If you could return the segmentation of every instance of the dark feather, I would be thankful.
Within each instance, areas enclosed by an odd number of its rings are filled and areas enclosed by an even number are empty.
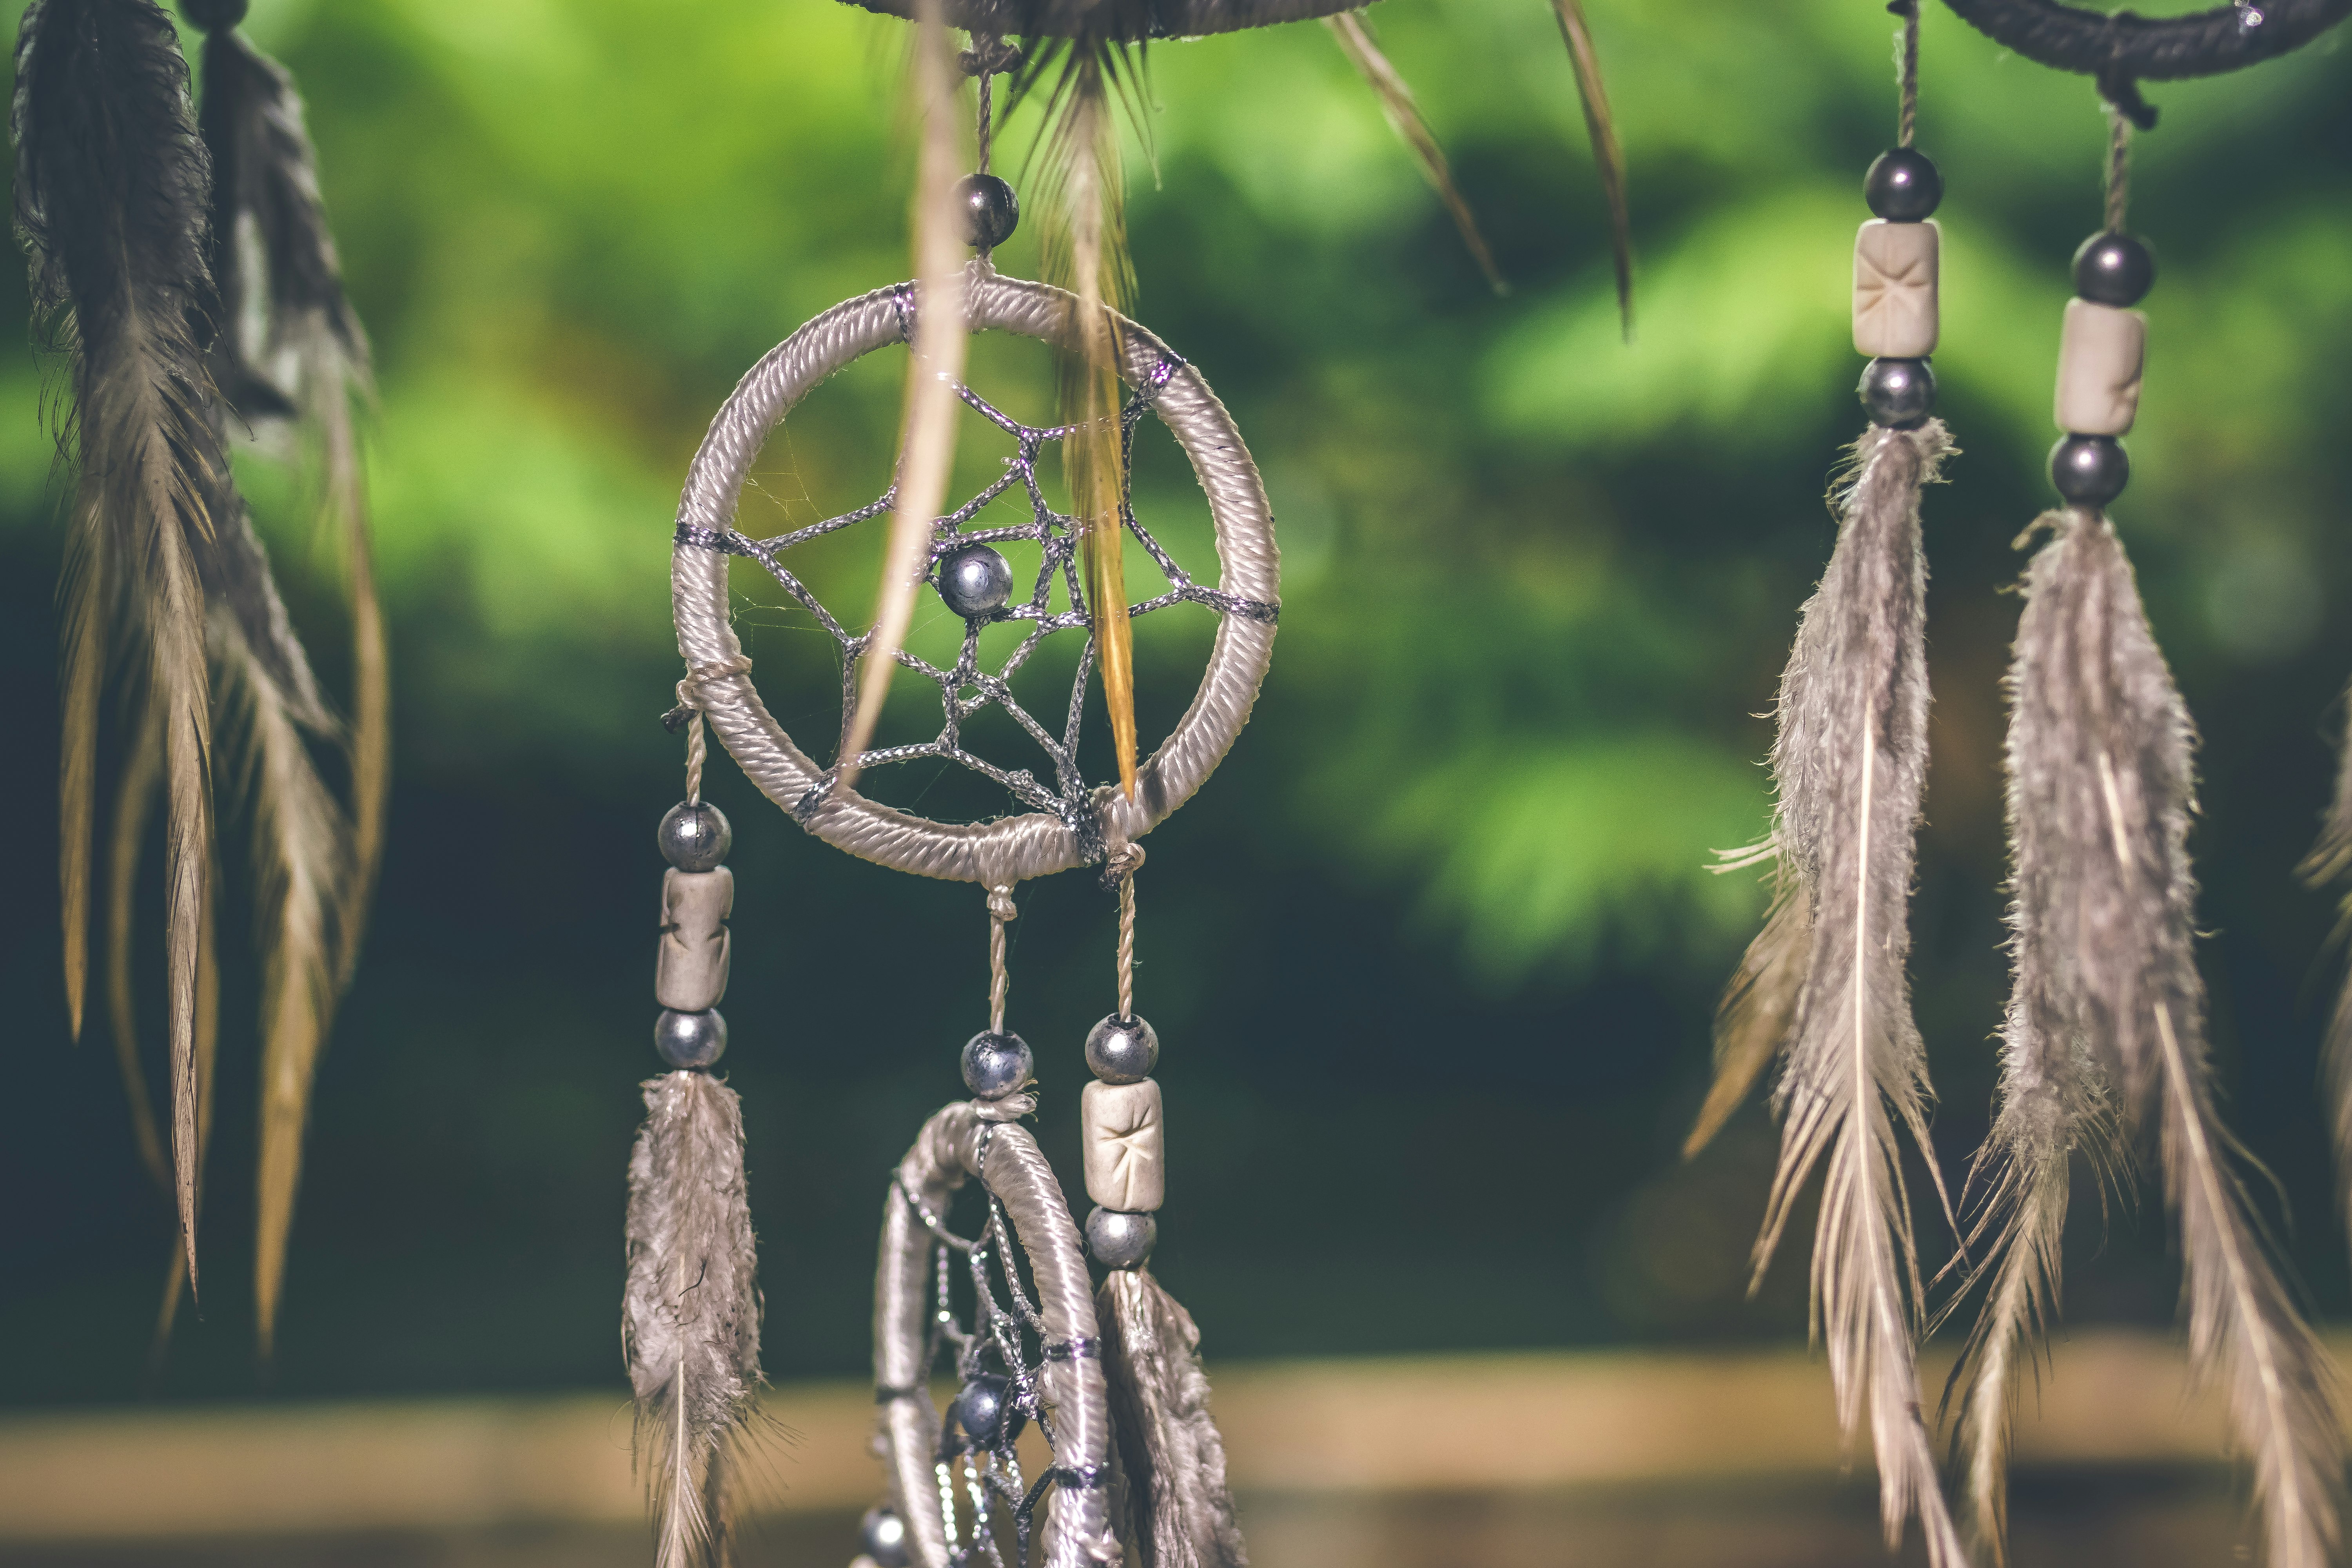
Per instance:
[[[150,0],[39,0],[20,24],[13,129],[17,148],[16,224],[29,256],[34,306],[58,344],[72,353],[78,523],[106,598],[121,593],[122,623],[144,646],[152,699],[163,719],[168,807],[166,959],[173,1091],[173,1139],[182,1225],[194,1270],[197,952],[209,842],[209,705],[205,655],[203,573],[219,541],[215,500],[229,489],[226,465],[211,419],[203,351],[218,311],[203,249],[209,195],[207,162],[192,121],[185,68],[168,17]],[[68,616],[68,692],[84,690],[91,616]],[[86,910],[87,848],[82,849],[78,903],[68,842],[68,921]],[[68,771],[88,737],[68,734]],[[68,702],[69,726],[90,711]],[[87,845],[86,806],[78,825]]]

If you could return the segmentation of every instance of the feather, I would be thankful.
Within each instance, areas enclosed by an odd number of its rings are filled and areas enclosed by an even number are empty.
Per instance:
[[[107,976],[110,1021],[140,1158],[168,1198],[173,1187],[171,1168],[158,1131],[138,1047],[132,967],[136,879],[145,837],[161,786],[163,763],[163,731],[157,718],[142,702],[130,757],[118,788],[109,859]]]
[[[1811,946],[1811,895],[1787,864],[1775,866],[1773,898],[1764,926],[1750,945],[1718,1006],[1714,1027],[1716,1073],[1683,1151],[1685,1160],[1696,1156],[1739,1106],[1787,1037],[1797,995],[1810,963]],[[1750,850],[1727,857],[1724,870],[1752,863]],[[1761,853],[1774,854],[1769,844]]]
[[[1024,93],[1053,72],[1041,142],[1046,278],[1075,296],[1059,363],[1060,410],[1072,433],[1062,442],[1074,526],[1078,532],[1093,636],[1122,788],[1131,798],[1137,777],[1131,634],[1122,559],[1125,479],[1120,423],[1120,319],[1134,282],[1125,244],[1124,195],[1114,94],[1134,100],[1135,60],[1117,39],[1118,6],[1106,4],[1090,10],[1075,3],[1059,6],[1046,25],[1061,36],[1036,40],[1015,78],[1015,94]]]
[[[2055,534],[2029,567],[2012,685],[2011,812],[2016,839],[2015,1023],[2011,1085],[1996,1139],[2017,1114],[2034,1131],[2009,1141],[2051,1163],[2045,1121],[2081,1136],[2092,1120],[2083,1090],[2059,1089],[2054,1109],[2037,1102],[2035,1073],[2104,1082],[2125,1132],[2156,1120],[2168,1202],[2179,1224],[2192,1362],[2200,1376],[2220,1383],[2238,1438],[2252,1455],[2270,1561],[2283,1568],[2322,1568],[2336,1539],[2343,1455],[2327,1363],[2273,1259],[2261,1223],[2232,1163],[2241,1154],[2215,1107],[2204,1036],[2205,995],[2193,954],[2195,886],[2185,847],[2193,803],[2193,728],[2150,631],[2122,547],[2105,516],[2078,509],[2042,520]],[[2063,1198],[2020,1205],[2008,1250],[2034,1254],[2049,1282],[2042,1301],[2022,1285],[2029,1310],[2055,1298],[2054,1235]],[[2032,1315],[2008,1305],[1998,1284],[1983,1338],[2021,1338]],[[1998,1528],[1998,1481],[1986,1481],[1979,1513]],[[1990,1438],[1976,1441],[1978,1465],[1999,1462]]]
[[[384,620],[374,585],[369,516],[345,379],[321,376],[310,380],[321,389],[318,403],[326,458],[329,504],[341,522],[352,614],[352,703],[349,736],[352,783],[351,836],[342,901],[336,919],[339,952],[336,967],[336,990],[347,990],[354,975],[383,856],[390,770],[389,655]]]
[[[1132,1543],[1140,1568],[1245,1568],[1247,1559],[1227,1483],[1224,1447],[1208,1407],[1209,1386],[1198,1357],[1199,1332],[1192,1319],[1144,1268],[1109,1272],[1097,1300],[1113,1413],[1117,1466],[1127,1504],[1126,1540]]]
[[[214,901],[208,895],[202,919],[199,939],[194,1056],[197,1080],[197,1127],[196,1131],[198,1199],[202,1198],[202,1178],[214,1121],[218,1006],[218,975]],[[184,1237],[174,1237],[150,1360],[151,1374],[160,1373],[168,1351],[172,1332],[189,1275]],[[217,874],[208,877],[208,888],[218,886]]]
[[[2352,1225],[2352,976],[2347,976],[2331,1012],[2323,1047],[2321,1080],[2336,1158],[2338,1207],[2347,1225]],[[2340,948],[2352,931],[2352,728],[2344,738],[2334,797],[2315,846],[2296,870],[2314,888],[2338,887],[2343,900],[2334,941]],[[2347,692],[2343,707],[2352,714],[2352,692]]]
[[[920,0],[911,82],[920,122],[919,168],[910,219],[920,304],[912,342],[895,498],[875,626],[868,636],[856,708],[846,728],[839,758],[843,782],[855,780],[856,762],[870,742],[928,565],[933,529],[946,494],[952,465],[966,340],[961,244],[955,197],[960,153],[956,127],[956,76],[945,27],[939,18],[937,0]]]
[[[241,618],[216,611],[213,631],[225,688],[223,721],[237,740],[237,783],[251,805],[259,944],[263,958],[261,1092],[256,1257],[256,1304],[260,1342],[266,1354],[274,1334],[311,1085],[336,1004],[333,922],[347,877],[348,832],[340,809],[316,770],[287,695],[273,684],[268,663],[245,641]]]
[[[1841,499],[1841,534],[1819,589],[1806,606],[1781,689],[1773,768],[1779,792],[1774,842],[1811,899],[1811,943],[1790,1016],[1785,1068],[1774,1098],[1784,1137],[1755,1258],[1759,1278],[1812,1171],[1824,1169],[1811,1278],[1815,1330],[1825,1341],[1843,1426],[1850,1438],[1867,1415],[1880,1478],[1883,1522],[1891,1544],[1916,1513],[1935,1568],[1958,1568],[1964,1557],[1943,1502],[1928,1434],[1920,1415],[1916,1352],[1921,1297],[1897,1130],[1926,1152],[1927,1063],[1906,990],[1907,905],[1927,763],[1927,682],[1919,496],[1948,447],[1942,426],[1932,421],[1916,431],[1874,428],[1857,442],[1855,479]]]
[[[100,520],[93,509],[77,502],[72,509],[60,584],[61,616],[60,889],[64,976],[71,1038],[79,1041],[84,1007],[87,972],[92,820],[96,793],[96,758],[100,698],[105,676],[110,600],[105,552],[100,542]]]
[[[705,1072],[669,1072],[643,1085],[647,1115],[631,1155],[627,1217],[627,1270],[622,1337],[635,1399],[638,1455],[649,1480],[658,1543],[656,1568],[716,1563],[727,1523],[713,1515],[705,1500],[724,1490],[708,1484],[716,1457],[749,1420],[758,1385],[761,1301],[744,1179],[740,1105],[734,1092]]]
[[[1322,18],[1373,91],[1389,123],[1414,154],[1432,187],[1438,193],[1463,239],[1496,296],[1509,291],[1466,199],[1455,183],[1444,150],[1422,116],[1408,84],[1377,44],[1360,11],[1347,11]]]
[[[1630,338],[1633,320],[1632,235],[1624,156],[1616,132],[1594,42],[1580,0],[1552,0],[1554,12],[1569,53],[1598,174],[1611,215],[1612,257],[1622,321]]]
[[[28,253],[35,310],[70,353],[79,475],[75,505],[81,565],[110,596],[120,585],[123,618],[146,645],[149,691],[163,725],[167,811],[166,967],[173,1101],[173,1142],[182,1230],[194,1268],[196,953],[209,842],[209,718],[200,571],[217,548],[214,500],[227,486],[227,468],[205,406],[209,385],[200,341],[216,309],[203,249],[209,174],[188,107],[187,74],[169,20],[151,0],[39,0],[21,21],[12,128],[17,146],[16,226]],[[96,596],[68,574],[67,771],[69,779],[90,746]],[[68,804],[68,925],[86,921],[88,810]],[[69,936],[69,973],[79,967],[78,940]],[[79,1012],[79,978],[68,989]]]

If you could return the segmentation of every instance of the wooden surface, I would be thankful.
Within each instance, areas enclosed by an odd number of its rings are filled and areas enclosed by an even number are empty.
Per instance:
[[[1835,1482],[1842,1459],[1824,1367],[1799,1352],[1731,1354],[1534,1354],[1231,1365],[1211,1369],[1234,1486],[1271,1521],[1286,1509],[1349,1510],[1349,1499],[1547,1493],[1577,1487],[1730,1486],[1771,1479]],[[541,1398],[16,1415],[0,1418],[0,1542],[91,1542],[544,1526],[632,1525],[641,1519],[641,1493],[631,1474],[629,1406],[616,1394]],[[2027,1390],[2017,1446],[2021,1465],[2209,1466],[2225,1458],[2221,1425],[2210,1399],[2187,1397],[2178,1343],[2158,1336],[2086,1332],[2062,1344],[2038,1399]],[[856,1511],[881,1494],[881,1468],[870,1453],[873,1400],[863,1384],[784,1386],[767,1401],[772,1426],[751,1466],[751,1507],[771,1517]],[[1931,1405],[1946,1363],[1927,1368]]]

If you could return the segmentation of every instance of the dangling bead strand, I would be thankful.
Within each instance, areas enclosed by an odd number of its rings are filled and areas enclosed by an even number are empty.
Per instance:
[[[1935,383],[1930,359],[1939,337],[1939,227],[1929,219],[1940,202],[1943,183],[1934,163],[1914,147],[1916,90],[1916,10],[1895,7],[1905,16],[1898,144],[1874,160],[1865,175],[1864,195],[1875,217],[1861,226],[1855,243],[1853,311],[1855,351],[1869,357],[1857,394],[1873,423],[1889,428],[1916,428],[1934,412]]]
[[[2077,297],[2065,307],[2054,398],[2055,423],[2063,434],[2050,456],[2051,477],[2061,496],[2070,504],[2101,510],[2118,497],[2128,483],[2130,461],[2119,439],[2135,423],[2143,374],[2147,332],[2146,315],[2127,308],[2144,298],[2155,281],[2155,261],[2144,244],[2123,231],[2128,194],[2129,121],[2112,109],[2105,228],[2085,241],[2074,257],[2073,274]]]
[[[732,941],[726,922],[732,910],[733,879],[722,862],[731,845],[731,828],[723,813],[699,797],[707,744],[693,677],[678,682],[677,696],[688,724],[687,798],[663,816],[656,840],[671,868],[665,873],[656,972],[656,999],[662,1009],[655,1028],[656,1047],[667,1064],[679,1069],[708,1069],[725,1051],[728,1028],[716,1005],[723,999],[730,971]]]
[[[1160,1089],[1150,1076],[1160,1050],[1155,1030],[1134,1011],[1132,978],[1135,914],[1134,874],[1145,858],[1140,847],[1129,843],[1114,851],[1109,868],[1118,882],[1120,910],[1117,955],[1118,1011],[1100,1021],[1087,1035],[1085,1058],[1097,1079],[1083,1090],[1081,1104],[1086,1189],[1095,1205],[1084,1227],[1095,1260],[1113,1268],[1132,1269],[1145,1262],[1156,1239],[1155,1215],[1165,1196],[1164,1127]]]

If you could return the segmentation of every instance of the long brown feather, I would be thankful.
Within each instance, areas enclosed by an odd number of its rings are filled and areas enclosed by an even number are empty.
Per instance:
[[[349,847],[343,894],[336,917],[337,955],[334,982],[338,994],[348,988],[355,973],[383,856],[389,795],[391,721],[389,656],[385,623],[375,584],[367,498],[352,423],[349,381],[363,375],[363,367],[345,369],[346,362],[338,354],[311,381],[320,388],[317,415],[323,440],[329,506],[341,523],[352,599],[352,701],[349,734],[352,803]]]
[[[1718,1005],[1715,1022],[1715,1076],[1682,1151],[1685,1160],[1704,1150],[1740,1105],[1786,1039],[1797,997],[1810,964],[1812,942],[1812,894],[1785,862],[1774,868],[1775,891],[1764,926],[1751,943]],[[1747,862],[1747,852],[1740,852],[1725,869]]]
[[[144,839],[161,788],[163,762],[163,728],[142,701],[128,763],[118,788],[109,858],[107,981],[110,1022],[132,1124],[133,1139],[142,1162],[167,1197],[173,1190],[172,1170],[159,1134],[138,1045],[133,978],[133,920],[137,879]]]
[[[918,176],[909,216],[919,300],[908,368],[894,506],[874,628],[868,635],[856,707],[846,726],[839,759],[842,783],[854,782],[858,760],[870,742],[923,584],[935,522],[945,497],[952,466],[966,342],[961,242],[953,196],[960,161],[955,66],[938,0],[918,0],[917,37],[908,83],[920,124]]]
[[[198,1202],[202,1201],[203,1175],[214,1123],[216,1074],[218,1003],[218,972],[215,939],[216,897],[208,893],[199,936],[194,1052],[197,1079],[197,1129]],[[150,1356],[150,1376],[161,1374],[187,1279],[184,1240],[175,1236]],[[208,888],[218,888],[216,861],[208,880]]]
[[[266,1353],[274,1335],[312,1080],[336,1002],[334,917],[347,884],[348,833],[332,796],[320,778],[286,698],[231,615],[220,614],[212,622],[227,699],[222,715],[237,738],[238,784],[250,802],[263,976],[260,1141],[257,1184],[256,1302],[260,1342]]]
[[[1633,322],[1632,235],[1624,156],[1615,129],[1596,48],[1580,0],[1553,0],[1554,13],[1568,48],[1596,166],[1611,216],[1613,267],[1622,323],[1630,336]]]
[[[99,708],[107,659],[110,597],[101,518],[79,500],[72,510],[60,587],[61,622],[60,889],[65,985],[71,1037],[79,1039],[85,1004]]]
[[[2337,887],[2342,901],[2333,943],[2341,950],[2352,933],[2352,690],[2340,704],[2347,718],[2334,795],[2314,847],[2297,868],[2298,874],[2310,887]],[[2329,1017],[2322,1055],[2321,1082],[2336,1154],[2337,1206],[2344,1223],[2352,1227],[2352,974],[2348,974],[2339,989]]]
[[[2330,1367],[2280,1273],[2233,1161],[2242,1156],[2218,1117],[2204,1035],[2205,994],[2194,955],[2195,885],[2185,845],[2193,808],[2193,728],[2145,618],[2129,563],[2106,517],[2073,510],[2043,520],[2056,535],[2031,564],[2013,685],[2012,819],[2017,830],[2017,1009],[2063,1071],[2062,1049],[2081,1048],[2109,1089],[2125,1130],[2158,1121],[2168,1202],[2179,1221],[2192,1360],[2200,1376],[2220,1381],[2238,1438],[2252,1456],[2270,1562],[2285,1568],[2323,1568],[2337,1538],[2343,1455]],[[2021,1208],[2020,1248],[2043,1247],[2048,1220]],[[2054,1120],[2022,1099],[2021,1111],[2078,1131],[2085,1117],[2063,1101]],[[1995,1318],[1985,1335],[2017,1339],[2026,1326]],[[1997,1480],[1985,1482],[1994,1504],[1979,1510],[1998,1528]],[[1979,1441],[1979,1464],[1991,1467],[1990,1441]],[[2055,1256],[2042,1264],[2055,1293]]]
[[[1804,980],[1797,992],[1776,1103],[1784,1138],[1755,1256],[1759,1279],[1811,1173],[1824,1171],[1811,1273],[1816,1331],[1825,1342],[1842,1423],[1850,1438],[1867,1415],[1879,1473],[1883,1523],[1891,1544],[1916,1513],[1934,1568],[1958,1568],[1965,1559],[1944,1504],[1928,1434],[1920,1415],[1916,1352],[1922,1300],[1897,1130],[1933,1158],[1925,1126],[1928,1091],[1924,1048],[1912,1016],[1906,980],[1907,905],[1926,771],[1927,690],[1919,496],[1948,447],[1942,426],[1932,421],[1916,431],[1874,428],[1857,444],[1854,482],[1841,499],[1841,535],[1817,593],[1806,606],[1780,694],[1773,767],[1778,792],[1774,842],[1812,900],[1811,940]]]
[[[1389,123],[1416,157],[1427,180],[1439,195],[1465,243],[1496,295],[1508,294],[1508,289],[1467,200],[1456,184],[1444,152],[1421,113],[1408,83],[1378,45],[1361,12],[1350,11],[1326,16],[1323,21],[1373,91]]]

